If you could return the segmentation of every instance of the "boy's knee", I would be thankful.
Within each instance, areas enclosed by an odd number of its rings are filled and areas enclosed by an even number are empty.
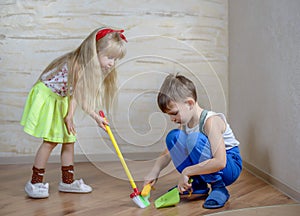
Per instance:
[[[170,140],[171,140],[175,138],[177,139],[181,131],[180,129],[174,129],[170,131],[167,135],[167,139]]]
[[[187,146],[189,150],[193,150],[193,149],[195,146],[200,147],[201,150],[204,146],[209,145],[209,143],[208,139],[203,133],[197,132],[192,132],[194,133],[190,133],[187,138]]]
[[[198,163],[206,160],[212,158],[211,147],[207,137],[202,133],[198,132],[194,132],[194,133],[189,134],[187,138],[187,149],[190,155],[190,156],[194,163]]]
[[[171,149],[177,141],[180,135],[180,133],[181,133],[183,132],[179,129],[175,129],[171,130],[167,135],[166,138],[166,142],[168,149]]]

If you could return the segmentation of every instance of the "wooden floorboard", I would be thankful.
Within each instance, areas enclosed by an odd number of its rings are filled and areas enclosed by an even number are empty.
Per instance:
[[[176,207],[157,209],[154,206],[154,200],[167,191],[168,189],[176,184],[178,175],[174,170],[160,178],[156,186],[156,190],[151,192],[151,206],[145,209],[140,209],[133,203],[129,197],[132,190],[128,181],[113,176],[117,176],[123,174],[122,168],[119,162],[106,162],[102,164],[105,168],[93,163],[77,163],[75,166],[76,178],[84,178],[84,181],[93,187],[93,192],[89,194],[80,194],[60,193],[57,189],[58,182],[60,181],[60,164],[47,164],[45,180],[50,183],[50,197],[46,199],[31,199],[26,196],[24,190],[24,186],[26,182],[30,178],[32,165],[28,164],[16,165],[0,165],[1,186],[0,203],[0,215],[18,216],[47,215],[82,215],[86,216],[93,215],[141,215],[145,216],[154,215],[202,215],[231,210],[244,209],[254,207],[272,206],[296,204],[296,202],[273,187],[245,170],[244,169],[239,179],[232,185],[228,188],[230,192],[231,196],[227,204],[223,208],[215,210],[208,210],[201,207],[205,199],[193,201],[182,200]],[[142,167],[131,165],[130,168],[134,170],[134,176],[143,175],[151,168],[149,164]],[[143,181],[138,181],[137,184],[140,189]]]

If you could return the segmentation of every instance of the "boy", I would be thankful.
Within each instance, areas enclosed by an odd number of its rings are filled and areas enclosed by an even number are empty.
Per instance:
[[[198,105],[197,98],[196,89],[192,81],[181,75],[175,75],[171,74],[166,77],[163,83],[157,98],[158,105],[163,112],[169,115],[170,120],[180,125],[180,129],[171,130],[166,137],[166,141],[167,149],[157,161],[151,171],[145,178],[145,185],[149,183],[153,186],[156,182],[161,170],[165,168],[171,160],[180,174],[177,187],[180,193],[184,196],[190,190],[195,194],[201,195],[206,194],[207,196],[209,190],[207,184],[211,184],[211,190],[202,207],[210,209],[223,207],[230,196],[226,187],[234,182],[240,175],[242,168],[242,161],[238,147],[239,143],[236,139],[232,131],[223,114],[205,110]],[[189,183],[189,178],[193,178],[193,182]]]

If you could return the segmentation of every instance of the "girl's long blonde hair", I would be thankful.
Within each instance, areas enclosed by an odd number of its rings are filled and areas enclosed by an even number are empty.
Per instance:
[[[125,43],[118,32],[113,32],[96,41],[96,35],[101,28],[92,32],[81,44],[77,49],[54,60],[43,72],[41,76],[51,70],[56,69],[56,73],[52,73],[48,76],[53,76],[58,72],[59,72],[63,65],[67,63],[69,71],[68,76],[68,96],[73,97],[82,109],[88,113],[91,113],[97,109],[104,107],[108,113],[117,95],[117,89],[116,85],[117,73],[115,67],[114,67],[108,71],[102,71],[98,57],[100,55],[112,56],[117,59],[123,58],[126,52]]]

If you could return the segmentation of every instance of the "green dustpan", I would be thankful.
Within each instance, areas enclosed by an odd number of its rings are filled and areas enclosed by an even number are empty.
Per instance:
[[[177,187],[173,189],[161,196],[157,199],[155,201],[155,206],[156,208],[160,208],[174,206],[179,203],[180,199],[179,192],[177,188]]]

